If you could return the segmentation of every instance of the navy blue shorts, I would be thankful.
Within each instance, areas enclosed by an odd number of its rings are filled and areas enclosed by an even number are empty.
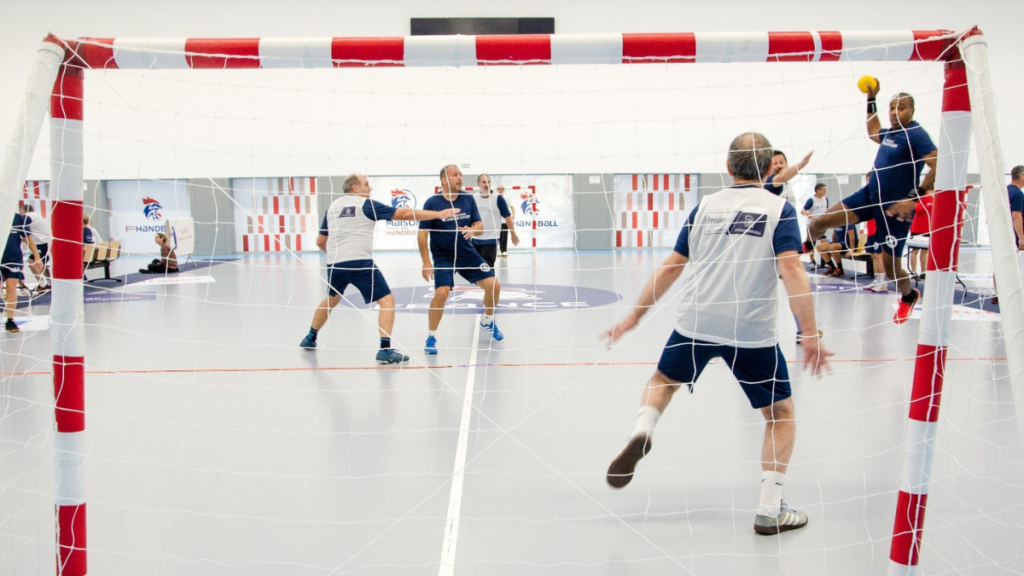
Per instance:
[[[389,288],[383,276],[370,259],[363,261],[350,261],[328,265],[328,277],[330,286],[328,292],[328,296],[341,296],[349,284],[355,286],[363,296],[365,303],[375,302],[391,293]]]
[[[48,243],[37,244],[37,250],[39,254],[41,261],[48,262]]]
[[[24,276],[21,264],[5,263],[0,265],[0,280],[5,281],[9,279],[23,280]]]
[[[729,367],[747,396],[753,408],[763,408],[792,396],[787,365],[779,347],[743,348],[695,340],[673,331],[664,349],[657,367],[658,371],[673,381],[687,384],[691,389],[709,361],[716,357],[722,358]]]
[[[473,284],[488,278],[492,278],[496,275],[490,265],[477,253],[473,252],[472,254],[464,253],[456,263],[444,260],[436,259],[433,264],[435,289],[454,286],[454,276],[456,272],[466,280]]]
[[[879,204],[879,200],[870,198],[868,187],[864,187],[853,194],[843,199],[842,203],[857,216],[858,220],[865,222],[872,218],[875,222],[877,242],[883,251],[892,255],[896,258],[901,258],[911,225],[911,220],[903,221],[887,216],[884,212],[884,206]]]

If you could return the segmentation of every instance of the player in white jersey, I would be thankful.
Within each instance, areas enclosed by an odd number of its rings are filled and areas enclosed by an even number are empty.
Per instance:
[[[735,185],[701,199],[687,218],[674,250],[649,280],[632,312],[605,334],[610,346],[638,324],[640,318],[664,296],[681,274],[684,279],[677,326],[666,344],[657,368],[644,389],[636,427],[627,444],[608,469],[607,483],[619,489],[631,481],[637,462],[650,451],[654,426],[682,383],[691,390],[706,365],[713,358],[720,357],[737,377],[753,408],[760,409],[767,422],[761,455],[762,469],[761,495],[753,529],[759,534],[773,534],[802,527],[808,522],[805,514],[788,507],[782,500],[782,485],[795,440],[794,410],[786,361],[778,345],[777,324],[778,283],[763,281],[781,276],[787,290],[792,311],[811,334],[815,334],[816,320],[809,282],[799,257],[801,241],[794,207],[763,189],[762,184],[769,174],[771,145],[763,135],[748,132],[732,140],[726,165]],[[816,335],[803,338],[804,366],[819,376],[828,366],[829,353]]]
[[[49,220],[35,213],[32,204],[26,203],[20,207],[20,212],[27,220],[29,231],[37,247],[39,259],[30,262],[30,269],[37,279],[38,284],[35,290],[40,291],[49,290],[50,278],[48,248],[52,238],[52,232]]]
[[[477,188],[474,198],[478,208],[483,226],[483,230],[473,240],[474,246],[490,267],[494,267],[498,253],[498,242],[502,229],[502,224],[506,225],[514,245],[519,245],[519,239],[516,233],[511,210],[503,195],[494,193],[491,189],[491,177],[487,174],[480,174],[477,179]]]
[[[801,214],[808,218],[810,222],[827,211],[829,204],[826,196],[827,192],[827,186],[823,183],[817,183],[814,189],[814,195],[805,202]],[[826,239],[824,234],[818,238],[810,238],[810,230],[808,225],[807,233],[808,239],[812,245],[816,246],[821,239]],[[815,260],[812,253],[811,258],[812,265]],[[823,268],[824,264],[819,264],[816,268]]]
[[[450,209],[441,211],[417,210],[410,208],[396,208],[368,199],[372,189],[364,175],[351,173],[343,182],[343,196],[332,203],[326,212],[317,241],[318,247],[327,253],[329,286],[328,295],[318,306],[314,314],[309,333],[299,345],[306,349],[315,349],[318,334],[349,284],[355,285],[367,304],[374,302],[379,306],[380,349],[375,358],[380,365],[404,362],[410,358],[391,348],[391,335],[395,318],[394,299],[384,278],[372,260],[372,248],[375,224],[381,220],[430,220],[454,216],[459,210]]]

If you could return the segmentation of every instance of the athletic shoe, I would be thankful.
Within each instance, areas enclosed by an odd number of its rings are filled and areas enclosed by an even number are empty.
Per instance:
[[[496,322],[493,321],[486,325],[482,320],[480,326],[486,330],[489,331],[492,337],[496,341],[503,341],[503,335],[496,325]]]
[[[990,302],[993,305],[997,305],[999,304],[998,297],[993,297]]]
[[[16,333],[20,332],[20,329],[12,318],[8,318],[5,325],[5,331],[12,333]]]
[[[430,355],[437,354],[437,346],[436,348],[437,341],[435,337],[431,335],[426,339],[425,348],[425,353]]]
[[[650,437],[646,434],[638,434],[630,439],[626,446],[613,461],[608,469],[606,479],[608,484],[614,488],[621,488],[627,485],[632,479],[636,465],[640,459],[650,452],[652,445]]]
[[[507,257],[508,255],[508,253],[506,252],[501,252],[500,255],[502,257]]]
[[[813,244],[809,241],[804,240],[803,245],[803,253],[808,254],[813,253],[814,249],[814,248]]]
[[[300,343],[300,347],[309,350],[313,350],[316,348],[317,344],[315,340],[311,339],[309,335],[307,334]]]
[[[379,364],[396,364],[408,361],[409,357],[404,355],[393,349],[380,349],[376,355],[375,361]]]
[[[783,501],[781,505],[780,513],[776,516],[757,514],[755,518],[754,531],[759,534],[766,535],[772,535],[791,530],[799,529],[807,525],[808,519],[806,514],[791,508]]]
[[[908,320],[915,306],[920,299],[920,292],[916,289],[911,289],[915,295],[914,301],[909,304],[906,303],[901,299],[898,304],[898,308],[893,319],[896,324],[902,324]]]
[[[833,270],[830,276],[836,278],[846,278],[846,275],[844,270],[840,269],[836,268],[838,269]]]

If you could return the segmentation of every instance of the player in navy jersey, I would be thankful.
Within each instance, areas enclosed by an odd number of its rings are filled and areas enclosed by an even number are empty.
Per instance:
[[[645,386],[635,428],[626,445],[608,468],[606,480],[613,488],[622,488],[631,481],[637,462],[649,452],[655,424],[683,383],[692,391],[706,364],[715,357],[721,358],[735,376],[753,408],[760,410],[766,422],[761,458],[761,495],[753,530],[763,535],[801,528],[807,523],[807,514],[790,508],[782,499],[782,487],[795,440],[795,415],[787,365],[777,341],[778,284],[774,279],[780,275],[788,293],[791,310],[812,335],[817,331],[809,281],[799,257],[801,243],[795,208],[761,188],[770,166],[770,144],[762,134],[749,133],[738,136],[730,145],[727,167],[735,185],[702,198],[683,226],[674,250],[650,279],[629,315],[604,334],[610,346],[637,325],[682,275],[678,322],[663,350],[656,370]],[[830,353],[815,334],[801,340],[805,366],[816,375],[829,368]]]
[[[789,188],[788,182],[798,174],[800,170],[805,168],[813,154],[813,151],[808,153],[802,160],[795,165],[789,165],[786,155],[780,150],[774,150],[772,160],[771,170],[764,184],[764,189],[782,198],[795,207],[795,196]]]
[[[1024,250],[1024,192],[1022,192],[1022,186],[1024,186],[1024,166],[1018,165],[1011,169],[1011,181],[1007,188],[1011,214],[1011,221],[1015,236],[1015,244],[1018,250]],[[998,304],[998,296],[992,297],[992,304]],[[993,275],[994,288],[995,286],[995,276]]]
[[[499,252],[498,239],[503,230],[509,230],[514,245],[519,245],[519,239],[515,229],[511,210],[503,195],[494,193],[491,189],[491,177],[487,174],[480,174],[477,179],[477,188],[474,197],[483,225],[483,231],[473,239],[474,246],[487,263],[493,268]]]
[[[812,223],[811,230],[815,237],[830,228],[871,219],[875,220],[876,234],[884,238],[882,245],[882,259],[886,276],[895,281],[901,296],[893,321],[899,324],[907,321],[921,293],[912,287],[910,279],[903,271],[900,260],[909,231],[917,200],[933,188],[934,183],[937,149],[926,131],[913,119],[915,108],[913,97],[905,93],[897,93],[889,103],[890,129],[881,128],[875,101],[878,91],[876,86],[868,93],[867,120],[866,124],[869,137],[879,146],[867,186],[847,197]],[[927,165],[930,169],[921,182],[922,169]]]
[[[30,232],[27,219],[22,214],[15,214],[0,262],[0,279],[4,280],[6,293],[5,306],[6,318],[5,331],[14,333],[21,332],[14,320],[14,314],[17,307],[17,291],[19,283],[25,278],[22,271],[24,257],[21,245],[22,239],[26,241],[32,253],[32,261],[39,261],[40,257],[35,243]]]
[[[448,165],[440,171],[441,193],[433,196],[424,203],[424,208],[435,210],[454,208],[461,210],[455,216],[442,219],[421,222],[419,228],[418,243],[423,265],[422,273],[425,280],[434,282],[435,291],[428,315],[428,335],[424,350],[428,354],[437,354],[436,333],[443,315],[445,304],[454,285],[454,278],[456,273],[483,289],[484,314],[481,320],[481,327],[489,333],[494,340],[499,341],[504,338],[492,316],[500,295],[500,285],[491,266],[482,258],[471,242],[484,228],[477,205],[472,196],[462,191],[462,173],[456,165]]]
[[[426,220],[452,217],[459,210],[450,208],[441,211],[417,210],[410,208],[396,208],[368,199],[372,189],[364,175],[351,173],[343,182],[343,196],[332,203],[325,214],[317,240],[317,246],[327,253],[329,286],[328,295],[318,306],[314,314],[309,334],[301,341],[300,346],[306,349],[316,349],[318,334],[328,319],[330,313],[340,302],[345,290],[350,283],[359,290],[367,304],[374,302],[379,306],[378,322],[380,337],[380,348],[375,359],[380,365],[405,362],[410,358],[391,348],[391,335],[395,318],[394,299],[384,278],[372,260],[372,248],[375,224],[382,220]]]

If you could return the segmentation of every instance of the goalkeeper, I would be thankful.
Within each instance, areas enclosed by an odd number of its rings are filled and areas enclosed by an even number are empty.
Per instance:
[[[867,105],[867,129],[870,139],[880,145],[870,175],[868,184],[814,220],[810,227],[812,239],[821,236],[827,229],[862,221],[874,220],[878,236],[882,238],[882,260],[886,276],[896,282],[901,298],[893,321],[900,324],[907,320],[920,297],[920,292],[912,287],[909,277],[903,272],[900,260],[910,228],[918,197],[929,192],[934,186],[937,149],[926,131],[914,120],[915,104],[912,96],[905,93],[897,93],[889,102],[890,129],[882,128],[877,114],[876,99],[879,89],[876,82],[873,87],[869,87]],[[921,182],[921,175],[925,164],[931,169]]]

